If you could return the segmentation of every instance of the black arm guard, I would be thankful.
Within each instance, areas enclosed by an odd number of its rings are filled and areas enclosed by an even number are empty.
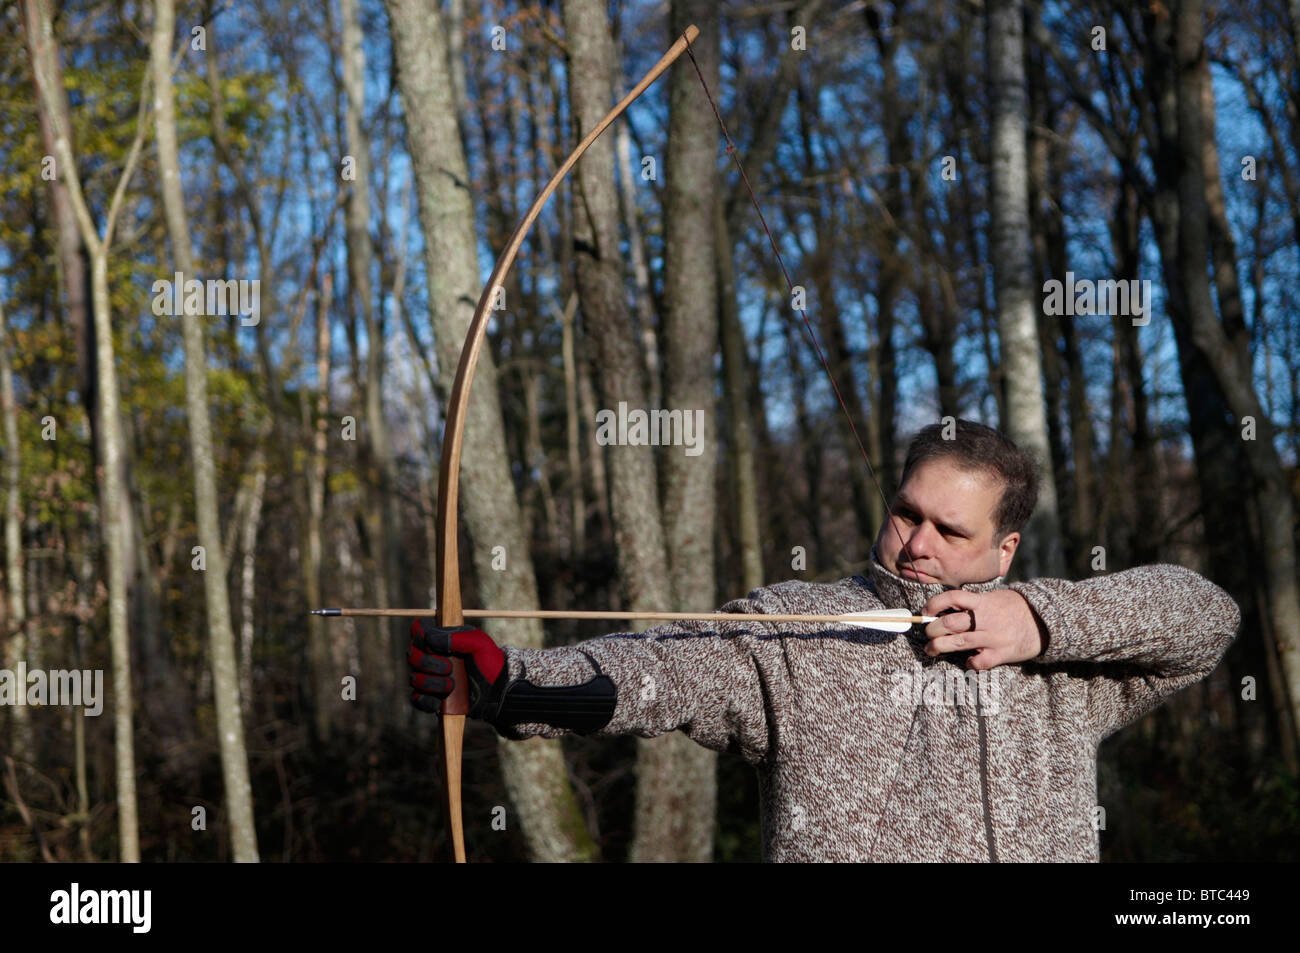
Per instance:
[[[493,724],[503,729],[520,724],[539,723],[580,733],[587,733],[601,729],[612,719],[617,699],[617,687],[609,677],[600,672],[599,666],[589,657],[598,674],[587,682],[571,686],[538,686],[523,679],[513,680],[506,688]]]

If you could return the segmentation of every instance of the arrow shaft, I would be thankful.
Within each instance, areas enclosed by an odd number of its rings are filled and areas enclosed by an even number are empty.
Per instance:
[[[794,623],[849,623],[868,624],[872,622],[903,623],[929,623],[936,617],[920,615],[840,614],[780,614],[715,612],[707,613],[652,611],[579,611],[549,610],[463,609],[461,614],[466,618],[533,619],[556,620],[607,620],[684,621]],[[434,609],[361,609],[339,608],[316,610],[316,614],[349,617],[426,618],[435,615]]]

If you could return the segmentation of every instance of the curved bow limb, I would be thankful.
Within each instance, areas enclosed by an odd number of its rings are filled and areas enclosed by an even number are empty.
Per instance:
[[[502,286],[524,240],[548,199],[576,162],[613,121],[685,52],[698,35],[697,27],[690,25],[656,64],[586,136],[568,156],[533,203],[502,252],[483,291],[470,324],[447,405],[437,511],[436,586],[436,618],[440,626],[456,626],[465,622],[460,590],[457,527],[458,485],[466,407],[477,362],[485,337],[496,289]],[[454,690],[441,706],[447,781],[448,814],[455,862],[465,862],[461,796],[461,754],[465,717],[468,711],[467,684],[462,661],[453,660]]]

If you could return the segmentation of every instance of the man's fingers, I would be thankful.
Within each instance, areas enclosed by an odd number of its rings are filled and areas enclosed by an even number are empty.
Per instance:
[[[946,607],[934,608],[939,601],[939,596],[927,603],[923,613],[937,615],[936,621],[928,624],[926,628],[927,635],[932,638],[951,633],[972,632],[978,628],[974,603],[960,607],[951,605]],[[967,596],[976,596],[979,594],[963,593]],[[971,602],[967,598],[961,602]]]
[[[413,692],[411,696],[411,702],[414,707],[424,712],[434,714],[440,713],[442,699],[435,696],[427,695],[423,695],[418,692]]]
[[[923,614],[930,615],[938,615],[946,610],[956,609],[963,610],[973,609],[977,610],[982,594],[959,589],[945,591],[929,599],[923,607]]]
[[[925,648],[926,654],[935,656],[952,652],[967,651],[974,649],[987,648],[992,644],[986,632],[967,633],[963,632],[931,638]]]
[[[452,634],[446,629],[430,629],[426,627],[423,639],[423,644],[427,652],[446,655],[451,652]]]
[[[412,672],[409,677],[411,686],[419,693],[438,696],[441,698],[451,694],[454,688],[454,681],[449,677],[433,675],[427,675],[417,672]]]
[[[974,654],[967,662],[967,669],[975,671],[987,671],[1009,660],[1006,653],[996,648],[987,648]]]
[[[451,671],[451,661],[447,658],[431,654],[421,650],[419,646],[412,644],[408,652],[408,666],[417,671],[435,675],[448,675]]]
[[[478,646],[472,638],[457,648],[453,647],[458,636],[463,640],[468,635],[480,634],[486,639],[486,634],[474,626],[465,625],[450,627],[438,627],[434,620],[423,620],[423,625],[417,619],[411,626],[412,643],[427,652],[442,655],[454,654],[465,655],[473,653]]]
[[[927,624],[924,630],[927,638],[933,639],[953,634],[969,633],[974,631],[971,614],[974,610],[963,610],[961,611],[946,611],[939,615],[935,621]]]
[[[941,612],[937,621],[946,630],[952,632],[973,632],[977,627],[974,609],[960,609],[952,608]]]

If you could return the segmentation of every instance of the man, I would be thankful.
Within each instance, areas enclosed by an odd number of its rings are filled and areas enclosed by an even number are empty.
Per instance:
[[[910,444],[895,505],[876,540],[867,574],[826,585],[791,581],[755,590],[722,610],[742,613],[849,614],[896,607],[940,618],[906,636],[825,623],[681,623],[544,650],[501,649],[480,629],[413,624],[409,660],[415,706],[433,712],[451,688],[449,653],[465,656],[474,716],[490,721],[506,738],[555,737],[565,732],[653,736],[680,729],[704,746],[743,757],[759,771],[765,861],[1096,861],[1096,749],[1101,740],[1212,671],[1236,633],[1240,611],[1228,594],[1191,571],[1171,565],[1148,566],[1076,582],[1052,579],[1003,584],[1038,493],[1034,462],[1005,437],[982,425],[959,420],[948,440],[939,424],[923,429]]]

